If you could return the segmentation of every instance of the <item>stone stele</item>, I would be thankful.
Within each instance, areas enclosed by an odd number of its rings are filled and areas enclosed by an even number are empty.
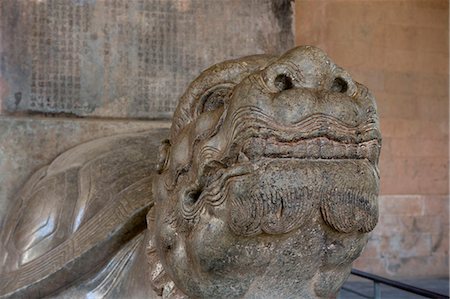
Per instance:
[[[354,81],[347,72],[333,63],[322,50],[310,46],[291,49],[282,56],[254,55],[213,65],[192,82],[180,100],[174,116],[169,138],[160,143],[166,132],[155,131],[104,138],[80,145],[61,155],[32,176],[17,196],[16,205],[10,212],[1,233],[0,297],[109,298],[329,298],[335,296],[350,272],[352,261],[360,255],[378,218],[379,175],[377,166],[381,145],[381,139],[375,101],[366,87]]]

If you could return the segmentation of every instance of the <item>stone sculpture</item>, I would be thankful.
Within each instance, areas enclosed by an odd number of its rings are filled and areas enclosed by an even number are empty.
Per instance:
[[[329,298],[335,295],[349,274],[352,261],[359,256],[367,241],[367,234],[375,227],[378,217],[377,199],[379,187],[378,159],[381,146],[381,138],[374,99],[366,87],[354,81],[346,71],[336,65],[318,48],[303,46],[291,50],[280,57],[257,55],[220,63],[203,72],[189,87],[181,99],[174,115],[169,137],[159,148],[159,158],[156,158],[157,142],[165,132],[154,132],[112,137],[87,143],[65,153],[33,176],[22,190],[2,232],[2,268],[0,293],[4,298],[46,296],[60,297],[209,298]]]

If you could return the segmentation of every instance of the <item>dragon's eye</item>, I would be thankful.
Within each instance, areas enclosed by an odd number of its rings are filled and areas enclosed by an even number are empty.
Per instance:
[[[221,94],[214,93],[207,98],[203,106],[202,112],[206,112],[215,110],[223,106],[224,105],[223,96],[221,96]]]

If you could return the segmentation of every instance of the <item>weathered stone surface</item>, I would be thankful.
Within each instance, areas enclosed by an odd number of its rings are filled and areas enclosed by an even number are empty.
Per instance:
[[[143,239],[139,235],[145,227],[145,216],[153,204],[151,192],[151,180],[157,159],[159,140],[166,136],[167,130],[151,130],[142,133],[118,135],[95,140],[78,146],[62,154],[49,165],[42,168],[34,174],[16,196],[16,203],[8,213],[5,223],[5,229],[1,231],[2,293],[8,293],[14,290],[14,296],[47,296],[92,272],[111,260],[113,267],[110,272],[108,265],[90,284],[96,284],[96,288],[89,290],[98,297],[102,295],[102,290],[106,295],[111,286],[104,282],[105,276],[113,285],[121,269],[130,263],[130,259],[139,249]],[[85,297],[81,287],[76,297]],[[137,289],[144,289],[145,285]]]
[[[377,166],[381,142],[375,103],[367,88],[354,81],[348,73],[336,65],[319,49],[307,46],[294,49],[278,58],[261,56],[223,63],[206,71],[190,86],[192,95],[181,99],[173,119],[170,140],[163,145],[161,162],[154,189],[155,219],[147,224],[153,237],[151,259],[159,258],[169,278],[181,292],[195,298],[330,298],[336,293],[349,274],[352,262],[361,252],[367,241],[367,233],[375,227],[378,217],[378,197],[379,179]],[[155,286],[163,293],[166,284],[156,281]]]
[[[155,136],[165,135],[163,130],[109,137],[82,144],[63,154],[33,175],[17,195],[18,200],[9,214],[2,235],[0,296],[6,297],[38,295],[65,298],[79,297],[152,298],[329,298],[335,295],[349,274],[353,260],[359,256],[378,220],[379,158],[381,139],[375,101],[366,87],[354,81],[346,71],[336,65],[319,49],[308,45],[290,50],[281,56],[257,55],[220,63],[203,72],[189,87],[177,106],[168,140],[162,141],[157,159]],[[144,218],[148,210],[146,230]]]
[[[155,130],[167,128],[171,125],[167,122],[123,121],[108,121],[77,119],[45,118],[34,117],[30,118],[0,117],[0,218],[2,222],[6,212],[17,193],[27,180],[34,172],[48,164],[60,154],[81,143],[99,138],[116,134],[139,132],[155,129]]]
[[[167,118],[171,116],[179,97],[191,80],[202,70],[214,63],[227,59],[258,53],[279,53],[293,47],[292,12],[290,0],[253,0],[249,1],[223,0],[206,1],[200,0],[141,0],[123,1],[101,0],[46,0],[42,1],[14,0],[5,0],[0,3],[0,29],[1,33],[0,50],[0,81],[1,107],[3,114],[24,113],[62,113],[89,116],[129,118]]]

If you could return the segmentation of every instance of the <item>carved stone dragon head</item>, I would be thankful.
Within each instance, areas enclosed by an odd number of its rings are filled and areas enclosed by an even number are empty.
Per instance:
[[[163,142],[154,189],[155,207],[149,221],[149,229],[153,238],[150,243],[168,275],[178,289],[191,298],[231,298],[235,297],[268,298],[327,298],[336,293],[349,274],[352,261],[358,257],[367,241],[367,234],[375,227],[378,217],[379,176],[377,166],[381,145],[381,139],[375,101],[366,87],[354,81],[347,72],[333,63],[322,50],[310,46],[303,46],[291,50],[280,57],[257,55],[218,64],[203,72],[190,86],[181,99],[174,117],[169,140]]]

